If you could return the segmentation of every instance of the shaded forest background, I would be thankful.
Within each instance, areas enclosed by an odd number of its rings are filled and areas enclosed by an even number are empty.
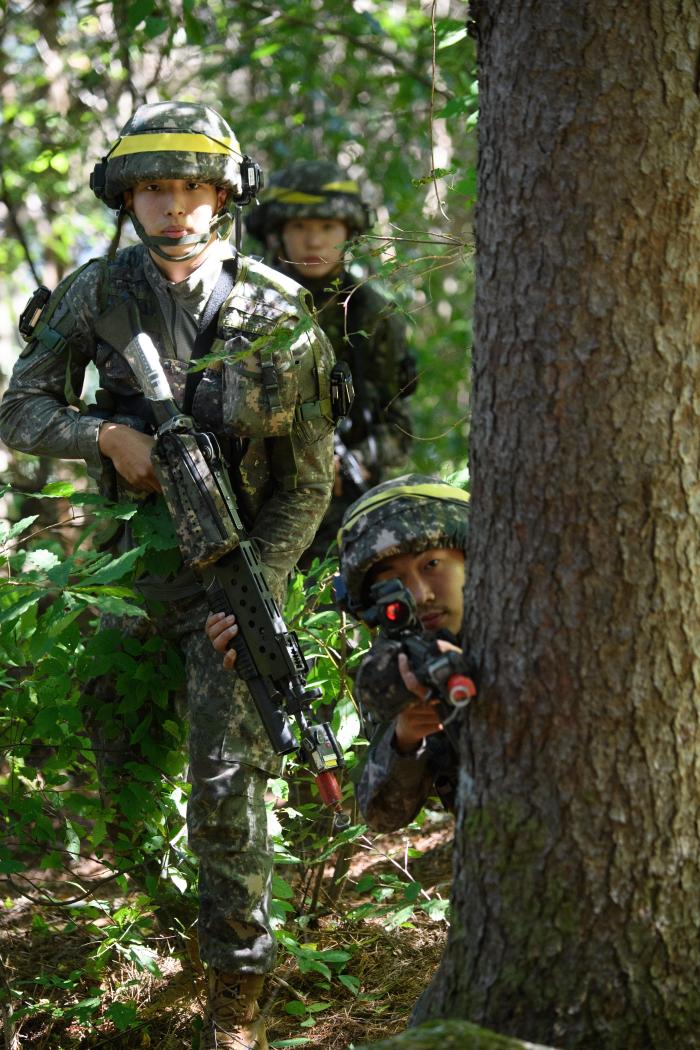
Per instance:
[[[336,160],[361,182],[378,221],[354,251],[357,270],[377,281],[405,316],[421,382],[413,400],[413,468],[448,476],[465,471],[472,285],[470,221],[475,185],[476,90],[473,52],[462,3],[377,0],[228,3],[111,2],[4,3],[0,17],[0,274],[0,385],[4,385],[20,347],[16,317],[37,283],[52,287],[78,264],[105,253],[115,230],[114,216],[90,193],[88,175],[137,104],[177,98],[210,103],[227,117],[245,150],[269,172],[291,160],[324,157]],[[134,572],[166,557],[173,537],[162,519],[141,520],[137,553],[115,563],[97,548],[100,530],[132,511],[106,506],[90,492],[80,466],[20,455],[0,447],[0,689],[4,698],[0,718],[0,867],[6,894],[0,917],[0,999],[6,1047],[197,1046],[200,1001],[193,927],[196,875],[183,838],[185,729],[168,700],[182,673],[178,658],[164,646],[94,632],[98,612],[142,613],[131,583]],[[376,838],[355,819],[345,835],[334,837],[315,803],[289,799],[289,781],[271,785],[270,816],[278,859],[274,901],[281,960],[269,1001],[274,1046],[351,1047],[401,1029],[444,939],[449,884],[451,822],[429,811],[404,835]],[[351,768],[358,750],[359,724],[347,681],[365,645],[329,605],[329,562],[292,587],[286,615],[317,662],[316,680],[336,703],[335,726]],[[93,675],[117,671],[123,695],[120,713],[141,753],[131,782],[104,808],[95,789],[94,760],[82,727],[81,698]],[[146,880],[133,881],[136,868],[150,872]]]

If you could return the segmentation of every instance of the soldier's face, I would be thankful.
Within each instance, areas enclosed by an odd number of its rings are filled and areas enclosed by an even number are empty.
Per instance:
[[[394,556],[381,561],[373,577],[374,581],[382,581],[398,577],[402,583],[412,594],[416,603],[419,619],[424,630],[434,631],[443,628],[450,630],[455,636],[459,634],[463,616],[463,593],[465,578],[465,564],[464,553],[460,550],[441,548],[427,550],[417,555],[409,553]]]
[[[343,246],[348,237],[348,229],[344,222],[333,218],[300,218],[286,221],[281,231],[282,243],[282,252],[284,260],[292,263],[303,275],[313,278],[323,278],[341,269],[343,258]]]
[[[143,226],[147,235],[173,238],[173,247],[166,245],[163,250],[175,259],[191,250],[191,245],[178,245],[178,239],[189,234],[202,234],[208,230],[210,221],[225,203],[226,191],[209,184],[177,179],[142,182],[124,194],[127,210],[132,211]]]

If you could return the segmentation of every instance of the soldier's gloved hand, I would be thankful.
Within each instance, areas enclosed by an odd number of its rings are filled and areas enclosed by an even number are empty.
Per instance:
[[[225,669],[232,670],[235,666],[237,655],[235,649],[226,647],[239,631],[233,614],[227,615],[222,612],[217,613],[209,613],[205,625],[205,631],[215,650],[223,655],[223,665]]]
[[[134,490],[147,492],[158,492],[162,491],[151,461],[151,452],[154,442],[154,438],[124,425],[106,421],[100,428],[98,438],[98,446],[101,453],[112,461],[117,472]]]

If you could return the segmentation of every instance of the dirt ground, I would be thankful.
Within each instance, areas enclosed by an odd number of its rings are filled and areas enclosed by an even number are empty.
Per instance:
[[[345,950],[352,955],[342,972],[351,978],[349,988],[335,976],[330,984],[317,972],[301,973],[295,959],[284,952],[266,986],[264,1008],[271,1047],[302,1046],[349,1050],[404,1030],[413,1005],[439,963],[447,933],[446,923],[417,909],[408,924],[389,929],[376,915],[354,916],[350,913],[369,898],[357,889],[384,874],[396,875],[407,884],[412,877],[422,888],[420,899],[450,899],[452,820],[443,814],[429,814],[421,830],[378,836],[353,845],[339,899],[333,886],[334,857],[329,860],[320,881],[316,916],[299,940],[320,950]],[[26,899],[34,891],[15,882],[5,886],[0,918],[0,1006],[2,1010],[4,1050],[138,1050],[196,1050],[204,996],[203,974],[196,954],[196,924],[186,940],[154,930],[145,943],[154,953],[155,970],[152,974],[121,952],[113,952],[106,967],[95,977],[86,973],[86,963],[99,941],[100,918],[90,931],[86,923],[71,923],[70,908],[40,907]],[[63,899],[104,874],[94,863],[75,872],[73,885],[46,881],[51,872],[35,872],[37,885]],[[101,1003],[89,1022],[65,1016],[68,1011],[101,995]],[[130,897],[120,897],[114,883],[104,883],[99,894],[113,905],[129,905]],[[118,1031],[119,1003],[136,1014],[127,1031]],[[32,1015],[13,1022],[12,1011],[29,1001],[37,1005]]]

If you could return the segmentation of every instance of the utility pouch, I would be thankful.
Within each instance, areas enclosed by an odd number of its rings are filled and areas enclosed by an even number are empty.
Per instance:
[[[278,437],[289,433],[293,423],[299,382],[297,364],[291,350],[246,352],[256,337],[239,334],[225,343],[228,356],[223,365],[223,421],[225,428],[240,438]]]
[[[236,519],[235,500],[224,468],[216,438],[211,434],[198,432],[170,430],[158,435],[151,455],[155,473],[161,485],[166,503],[173,522],[185,565],[197,572],[239,546],[240,538],[231,520]]]

